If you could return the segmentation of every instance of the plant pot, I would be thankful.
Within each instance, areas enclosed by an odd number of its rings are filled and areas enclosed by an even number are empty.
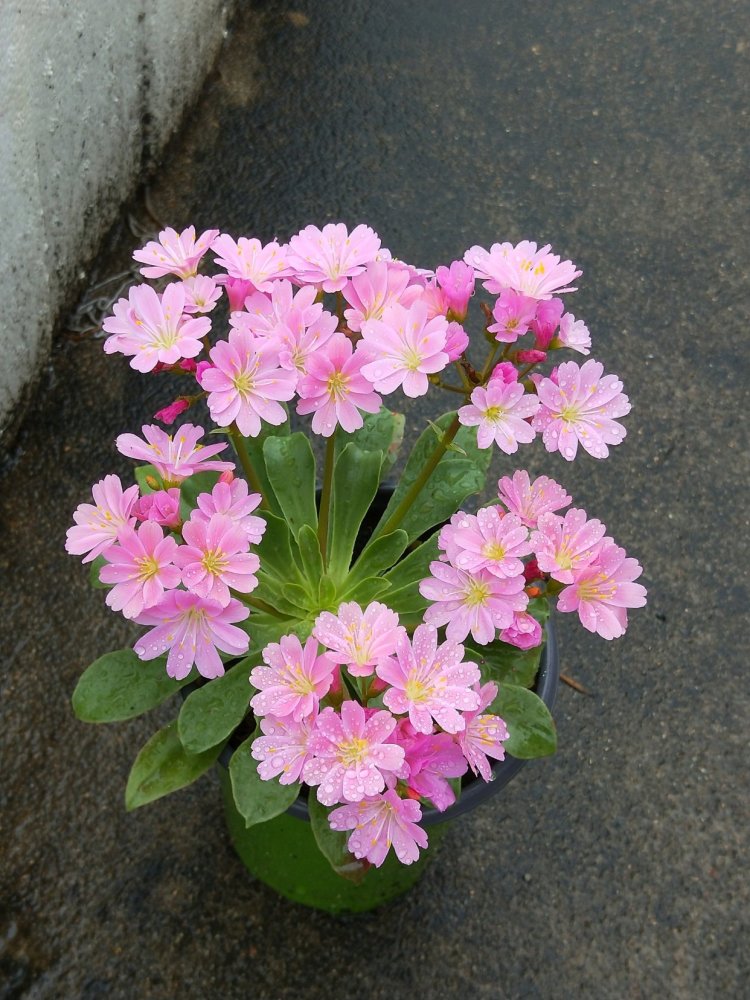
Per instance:
[[[465,780],[459,800],[442,814],[433,808],[424,808],[421,825],[428,827],[429,845],[415,864],[407,866],[399,862],[391,851],[381,868],[371,868],[358,885],[335,873],[318,848],[310,824],[306,797],[300,796],[285,813],[269,821],[247,828],[235,805],[226,764],[231,753],[227,753],[219,768],[226,819],[233,845],[242,862],[253,875],[288,899],[332,913],[365,911],[373,909],[404,893],[417,882],[430,859],[435,853],[449,821],[476,807],[503,788],[527,762],[508,756],[502,761],[493,761],[493,781],[487,782],[470,777]],[[554,704],[559,676],[559,662],[554,625],[550,620],[547,624],[546,641],[534,690],[551,710]]]

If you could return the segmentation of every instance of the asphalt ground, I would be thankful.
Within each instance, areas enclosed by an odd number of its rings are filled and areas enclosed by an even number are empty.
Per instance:
[[[748,989],[747,771],[748,445],[748,114],[750,15],[746,4],[689,0],[529,4],[428,0],[420,4],[329,2],[243,4],[216,71],[149,189],[151,210],[165,223],[284,239],[308,223],[367,221],[398,256],[428,267],[451,260],[472,244],[531,238],[578,262],[584,273],[570,307],[592,330],[595,356],[622,377],[633,404],[626,440],[605,463],[583,456],[571,466],[536,445],[522,454],[529,469],[552,475],[643,564],[651,598],[622,639],[609,644],[559,615],[563,669],[591,693],[562,688],[558,703],[559,753],[529,766],[500,796],[454,825],[435,863],[411,894],[376,914],[338,919],[286,902],[245,873],[228,844],[215,776],[129,815],[122,792],[134,753],[168,713],[112,727],[88,727],[73,718],[68,699],[81,671],[95,656],[132,640],[132,629],[109,613],[62,542],[73,510],[103,473],[128,471],[113,442],[166,402],[161,383],[133,374],[122,359],[104,357],[100,339],[63,332],[4,474],[0,490],[0,604],[3,610],[1,747],[0,998],[130,998],[562,998],[745,997]],[[122,269],[137,241],[124,223],[115,230],[89,276],[93,283]],[[433,399],[408,409],[412,437],[440,407]]]

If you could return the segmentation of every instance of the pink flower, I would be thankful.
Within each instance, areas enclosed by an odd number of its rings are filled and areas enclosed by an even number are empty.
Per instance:
[[[250,593],[258,584],[256,573],[260,565],[258,555],[247,551],[248,543],[247,536],[241,527],[230,517],[219,513],[211,515],[209,521],[192,519],[183,524],[182,533],[185,544],[180,546],[174,558],[175,563],[182,569],[182,582],[190,591],[225,606],[231,599],[230,588],[241,593]]]
[[[379,663],[376,670],[378,676],[391,686],[383,696],[384,705],[397,714],[408,713],[410,722],[418,732],[430,734],[433,728],[433,720],[446,731],[453,733],[460,731],[464,725],[460,710],[471,710],[477,706],[477,698],[469,687],[481,678],[476,664],[464,660],[464,646],[449,639],[438,647],[436,629],[430,624],[422,624],[416,628],[411,643],[407,635],[401,636],[396,649],[396,656]]]
[[[215,277],[216,285],[223,286],[226,292],[229,305],[230,313],[237,311],[242,309],[247,298],[255,291],[255,287],[251,281],[245,279],[223,274],[220,274]]]
[[[503,452],[510,454],[517,452],[519,443],[530,443],[536,434],[526,419],[536,413],[539,403],[537,397],[525,391],[524,386],[518,382],[506,383],[495,380],[484,388],[477,386],[471,393],[471,404],[461,407],[458,411],[459,421],[466,426],[478,426],[477,443],[479,448],[489,448],[494,441]]]
[[[181,524],[180,507],[180,489],[176,487],[168,490],[162,490],[142,496],[133,508],[133,512],[140,521],[151,521],[165,527],[176,528]]]
[[[510,512],[516,514],[524,524],[531,528],[535,528],[540,514],[558,510],[570,504],[572,499],[558,483],[546,476],[537,477],[531,484],[528,472],[524,470],[514,472],[513,477],[503,477],[498,482],[499,497],[504,503]]]
[[[170,426],[176,419],[180,415],[189,409],[190,404],[186,399],[178,398],[177,400],[155,413],[153,417]]]
[[[410,791],[430,800],[439,811],[444,811],[457,800],[453,789],[447,779],[462,776],[468,769],[466,760],[461,750],[451,735],[444,733],[426,735],[418,732],[405,720],[399,724],[398,740],[405,750],[408,773],[407,783]]]
[[[417,825],[422,816],[420,804],[412,800],[401,799],[395,791],[389,790],[382,795],[370,798],[353,805],[346,805],[332,811],[329,817],[331,828],[336,831],[354,830],[348,840],[348,848],[356,858],[365,859],[376,867],[381,867],[392,845],[401,863],[409,865],[419,858],[419,848],[426,849],[428,842],[427,833]]]
[[[626,429],[613,418],[625,416],[631,409],[627,396],[622,391],[622,382],[614,375],[602,376],[603,366],[593,359],[585,362],[581,368],[573,361],[561,364],[557,371],[557,384],[550,378],[542,378],[536,385],[540,405],[532,423],[534,429],[541,432],[546,449],[550,452],[559,451],[563,458],[572,461],[575,457],[579,443],[594,458],[603,459],[609,455],[608,445],[620,444],[626,434]]]
[[[606,526],[596,519],[588,520],[585,510],[570,508],[563,517],[553,513],[543,513],[538,519],[537,530],[532,533],[531,542],[539,568],[560,582],[568,584],[573,582],[576,571],[594,561]]]
[[[506,384],[510,384],[518,381],[518,370],[512,362],[507,361],[499,363],[494,367],[487,384],[495,382],[501,382]]]
[[[497,341],[507,343],[513,343],[527,332],[536,314],[537,308],[537,300],[510,289],[505,289],[497,300],[493,309],[493,316],[496,321],[493,325],[488,326],[488,332],[493,333]]]
[[[261,420],[274,425],[284,424],[288,416],[279,401],[288,401],[294,396],[297,375],[278,367],[278,355],[271,345],[265,344],[245,330],[232,329],[228,341],[220,341],[209,351],[213,366],[202,371],[200,377],[200,385],[209,392],[207,403],[213,420],[220,426],[227,427],[234,422],[244,436],[259,436],[262,427]]]
[[[134,619],[146,608],[152,607],[162,599],[164,591],[176,588],[180,582],[180,570],[173,564],[178,547],[177,542],[170,536],[164,537],[162,528],[153,521],[145,521],[136,529],[127,525],[123,526],[118,533],[118,543],[107,549],[104,555],[108,565],[102,567],[99,576],[101,583],[116,585],[107,593],[106,602],[113,611],[122,611],[125,618]]]
[[[93,505],[85,503],[79,505],[73,515],[75,524],[67,530],[65,548],[68,553],[78,555],[86,554],[82,562],[87,563],[93,561],[115,543],[119,529],[125,525],[131,526],[135,524],[135,506],[139,493],[138,486],[134,485],[123,491],[122,485],[118,475],[108,475],[92,487]]]
[[[251,753],[254,759],[261,762],[258,767],[258,774],[264,781],[279,776],[279,783],[283,785],[293,784],[299,780],[304,765],[311,755],[308,747],[309,741],[316,719],[314,714],[297,721],[289,717],[283,718],[268,716],[260,720],[260,728],[264,735],[255,739],[251,746]]]
[[[308,638],[303,649],[299,639],[294,635],[282,636],[279,643],[269,643],[264,649],[262,655],[267,667],[257,666],[250,673],[250,683],[258,690],[250,704],[256,715],[272,715],[278,718],[291,716],[295,723],[316,712],[320,701],[330,689],[335,665],[327,655],[318,655],[318,642],[312,637]]]
[[[226,442],[206,446],[197,444],[205,432],[203,428],[190,424],[183,424],[173,435],[169,435],[156,425],[143,425],[142,430],[145,441],[132,434],[121,434],[116,440],[116,448],[123,455],[152,464],[167,485],[175,485],[198,472],[233,470],[234,463],[209,460],[227,447]]]
[[[478,644],[485,645],[494,640],[496,629],[503,629],[512,625],[514,612],[526,610],[528,598],[523,589],[525,579],[521,576],[502,580],[484,569],[472,574],[439,561],[433,561],[430,565],[431,576],[421,581],[419,589],[421,594],[433,603],[425,610],[424,621],[435,626],[446,625],[446,637],[453,642],[461,642],[470,632]]]
[[[449,322],[446,333],[446,341],[444,349],[448,356],[450,362],[454,362],[465,352],[469,345],[469,338],[464,329],[458,322]]]
[[[573,314],[565,313],[561,320],[558,335],[558,339],[562,345],[585,355],[590,354],[591,340],[588,328],[581,320],[577,320]]]
[[[465,716],[466,728],[458,737],[460,747],[474,774],[480,774],[486,782],[492,779],[492,768],[488,757],[503,761],[505,754],[503,743],[510,737],[505,723],[499,716],[481,713],[497,696],[497,686],[490,682],[477,689],[479,697],[479,706],[475,711]]]
[[[351,342],[343,334],[335,333],[319,351],[308,358],[308,374],[300,379],[297,390],[301,398],[297,406],[297,413],[302,414],[313,413],[312,430],[328,438],[334,431],[337,424],[341,425],[345,431],[351,432],[364,426],[360,410],[375,414],[380,409],[381,399],[373,390],[372,385],[361,372],[364,362],[363,355],[353,352]]]
[[[322,230],[310,225],[289,240],[289,261],[296,270],[296,277],[305,284],[316,284],[329,293],[345,288],[347,280],[363,272],[367,264],[373,262],[380,247],[380,239],[372,229],[364,225],[359,225],[349,234],[345,224],[327,224]]]
[[[409,272],[385,261],[376,261],[367,265],[363,272],[350,279],[342,290],[343,296],[351,307],[343,312],[349,329],[358,333],[365,322],[374,319],[381,319],[386,308],[394,304],[400,304],[407,307],[420,295],[420,289],[416,286],[409,286]]]
[[[564,309],[564,304],[562,299],[556,297],[551,299],[538,301],[535,316],[530,325],[535,335],[535,347],[546,351],[559,325]]]
[[[142,660],[154,659],[168,650],[167,672],[170,677],[182,679],[189,675],[194,663],[202,677],[213,678],[223,675],[224,668],[217,649],[235,656],[245,654],[249,647],[249,635],[234,624],[247,618],[250,610],[234,598],[226,607],[192,593],[177,590],[167,592],[158,605],[143,611],[136,620],[138,624],[157,626],[137,641],[134,650]]]
[[[173,228],[167,228],[159,233],[159,242],[151,241],[143,248],[134,252],[133,257],[136,261],[149,265],[140,269],[142,276],[149,278],[158,278],[168,274],[173,274],[181,278],[188,278],[196,273],[198,263],[207,251],[219,230],[206,230],[196,241],[194,227],[190,226],[179,235]]]
[[[307,375],[309,358],[328,342],[336,330],[338,322],[337,317],[325,311],[308,326],[305,322],[302,312],[294,309],[289,312],[284,323],[276,328],[275,342],[279,353],[279,362],[280,366],[301,376]]]
[[[562,612],[578,611],[581,622],[586,629],[610,640],[623,635],[627,627],[627,608],[639,608],[646,604],[646,588],[633,582],[642,574],[642,568],[635,559],[626,557],[625,550],[619,547],[609,538],[605,538],[595,560],[575,573],[573,583],[561,591],[556,607]]]
[[[526,612],[515,612],[513,625],[501,631],[499,639],[522,650],[534,649],[541,644],[543,636],[542,626],[534,617]]]
[[[246,328],[256,335],[263,337],[271,337],[281,327],[286,324],[291,313],[296,314],[298,322],[307,327],[313,325],[323,314],[323,304],[316,301],[317,289],[311,285],[295,290],[291,282],[285,279],[274,282],[270,294],[254,293],[244,300],[245,311],[239,315],[230,317],[230,323],[239,328]]]
[[[424,282],[419,299],[425,305],[427,318],[429,320],[439,317],[447,318],[449,310],[449,300],[447,295],[434,279]]]
[[[258,493],[249,494],[247,482],[242,479],[233,479],[230,483],[218,481],[210,493],[200,493],[197,498],[197,508],[191,514],[190,521],[207,523],[214,514],[222,514],[228,516],[245,534],[247,544],[259,544],[266,529],[266,521],[261,517],[251,515],[261,502],[262,498]]]
[[[341,704],[340,716],[330,707],[320,712],[308,747],[314,756],[305,763],[302,779],[311,786],[318,786],[317,797],[322,804],[329,806],[341,801],[358,802],[385,789],[385,773],[399,771],[404,763],[404,749],[387,740],[397,725],[395,718],[387,711],[367,712],[358,702],[347,700]]]
[[[516,358],[519,363],[526,364],[538,364],[546,359],[546,352],[544,351],[533,349],[529,349],[527,350],[519,350],[516,354]]]
[[[258,239],[241,237],[235,242],[233,238],[226,234],[221,234],[213,240],[211,248],[217,254],[216,263],[227,271],[230,277],[250,281],[256,290],[262,292],[271,292],[273,280],[287,276],[292,272],[287,259],[287,248],[273,241],[264,246]]]
[[[547,245],[538,250],[535,242],[523,241],[514,247],[511,243],[493,244],[489,253],[479,246],[471,247],[464,256],[464,260],[474,268],[478,276],[485,279],[484,286],[490,293],[498,293],[508,288],[537,299],[549,299],[552,295],[577,290],[569,284],[583,273],[570,261],[560,262],[560,258],[549,252],[551,248]]]
[[[419,299],[408,310],[399,305],[392,305],[384,311],[382,320],[370,320],[363,324],[361,349],[368,362],[362,366],[362,374],[381,392],[388,394],[401,386],[407,396],[414,398],[425,394],[430,386],[427,375],[442,371],[450,361],[445,349],[448,323],[441,315],[428,321],[426,305]]]
[[[113,335],[106,339],[103,346],[105,353],[121,353],[132,358],[129,366],[142,373],[152,371],[157,364],[173,365],[183,358],[194,358],[203,348],[202,339],[211,328],[211,322],[207,317],[189,318],[184,317],[185,290],[180,282],[168,284],[161,298],[150,286],[140,285],[130,288],[129,299],[120,298],[114,307],[114,315],[104,320],[103,330]]]
[[[396,613],[381,603],[375,602],[368,605],[364,612],[356,602],[341,603],[336,615],[323,611],[317,618],[312,633],[328,650],[328,656],[333,662],[346,665],[351,676],[370,676],[376,665],[394,653],[400,637],[406,634]]]
[[[455,319],[463,322],[467,313],[469,300],[473,294],[475,285],[475,275],[473,269],[462,261],[453,261],[449,267],[441,266],[436,269],[436,278],[446,297],[450,311]]]
[[[197,275],[183,281],[183,287],[185,291],[185,298],[184,313],[206,313],[212,311],[222,294],[221,288],[213,278],[203,275]]]
[[[512,514],[504,515],[498,507],[479,508],[476,515],[466,514],[453,531],[452,543],[458,551],[451,561],[457,568],[471,572],[485,569],[497,577],[515,577],[523,573],[524,567],[520,557],[530,554],[532,550],[529,540],[529,532],[518,517]]]

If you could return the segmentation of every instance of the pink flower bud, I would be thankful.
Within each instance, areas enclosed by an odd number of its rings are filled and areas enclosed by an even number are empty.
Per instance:
[[[215,279],[216,283],[224,285],[229,302],[229,307],[231,312],[242,310],[244,306],[245,299],[256,291],[255,285],[249,280],[230,276],[219,275]]]
[[[195,372],[197,365],[194,359],[188,358],[180,361],[179,366],[183,371],[190,373]]]
[[[467,313],[469,300],[474,291],[475,281],[474,269],[462,261],[453,261],[449,267],[441,266],[436,269],[436,278],[447,299],[449,308],[453,316],[458,320],[463,321]]]
[[[528,584],[536,580],[543,579],[543,574],[539,568],[538,564],[535,558],[531,558],[526,564],[523,572],[524,578]]]
[[[206,361],[202,361],[197,364],[195,372],[195,377],[199,384],[202,384],[201,381],[202,376],[205,371],[213,367],[210,362]]]
[[[154,415],[155,418],[166,424],[172,424],[179,415],[189,409],[190,403],[184,399],[177,399],[170,405],[158,411]]]
[[[564,311],[564,304],[561,298],[553,298],[538,303],[534,320],[529,324],[536,337],[535,348],[542,351],[547,349],[557,330]]]
[[[546,352],[544,351],[532,349],[533,350],[524,350],[518,351],[516,356],[518,361],[525,364],[534,364],[544,361],[546,357]]]
[[[235,477],[233,471],[227,470],[222,472],[219,478],[219,482],[229,485],[233,482]]]
[[[447,328],[447,339],[444,349],[452,363],[462,355],[469,345],[469,338],[462,326],[456,322],[450,322]]]
[[[489,383],[499,381],[505,384],[509,384],[518,380],[518,370],[512,362],[505,361],[496,365],[490,376]]]
[[[161,490],[141,497],[133,508],[133,512],[140,521],[153,521],[162,526],[172,528],[179,526],[181,522],[179,506],[180,506],[180,488],[172,488],[166,491]]]

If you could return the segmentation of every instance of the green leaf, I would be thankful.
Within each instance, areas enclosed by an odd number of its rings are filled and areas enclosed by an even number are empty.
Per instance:
[[[381,472],[387,471],[395,460],[404,434],[405,419],[403,415],[391,412],[383,406],[376,414],[363,414],[363,427],[348,434],[339,428],[336,435],[335,454],[337,458],[348,444],[352,443],[362,451],[371,452],[381,452],[384,456],[384,466]]]
[[[108,565],[107,559],[100,555],[93,560],[89,565],[89,579],[90,585],[96,589],[110,589],[111,585],[105,584],[100,581],[99,572],[103,566]]]
[[[134,470],[135,478],[142,495],[146,495],[162,489],[163,485],[161,476],[154,466],[149,464],[149,465],[136,466]],[[156,482],[156,486],[149,484],[148,479]]]
[[[530,759],[550,755],[556,751],[557,737],[554,721],[545,703],[533,692],[523,687],[506,683],[501,686],[498,695],[487,709],[488,713],[499,715],[506,723],[509,733],[509,738],[504,745],[508,753],[520,759]]]
[[[468,496],[481,491],[484,486],[492,449],[478,449],[476,442],[476,431],[469,427],[461,427],[454,440],[455,445],[464,452],[465,456],[449,451],[444,454],[398,527],[408,532],[410,540],[416,539],[428,529],[449,519]],[[436,446],[436,437],[429,426],[418,439],[410,455],[399,483],[376,529],[376,535],[387,522],[421,472]],[[440,417],[436,424],[442,432],[452,423],[455,413],[451,412]]]
[[[366,861],[357,859],[348,851],[347,842],[351,833],[331,830],[328,817],[332,810],[318,802],[314,789],[310,789],[308,800],[308,807],[312,831],[319,849],[337,874],[357,884],[361,883],[370,866]]]
[[[201,754],[188,754],[180,742],[176,719],[156,733],[141,750],[134,763],[128,779],[125,795],[126,810],[131,811],[192,783],[213,765],[223,748],[223,743]]]
[[[401,615],[425,610],[429,602],[419,592],[419,582],[430,575],[429,564],[439,556],[437,542],[439,532],[435,532],[432,536],[411,552],[383,577],[391,584],[391,590],[388,595],[388,606]]]
[[[311,586],[311,592],[316,591],[318,583],[324,572],[322,557],[317,533],[310,525],[304,525],[300,530],[297,542],[305,575]]]
[[[180,681],[167,676],[164,656],[148,661],[141,661],[132,649],[124,649],[105,654],[90,665],[81,676],[72,696],[72,705],[77,718],[83,721],[97,723],[120,721],[135,717],[155,707],[176,693],[194,678],[194,674]]]
[[[281,785],[277,779],[262,780],[257,771],[258,762],[251,757],[251,745],[260,731],[257,727],[255,732],[239,746],[231,758],[229,771],[235,804],[247,827],[269,820],[285,812],[299,794],[299,784]]]
[[[354,601],[364,606],[377,599],[391,590],[391,586],[389,582],[382,577],[370,577],[358,582],[354,589],[348,592],[339,599],[341,600]],[[388,602],[390,606],[390,597]]]
[[[184,701],[178,717],[178,733],[183,746],[189,753],[200,753],[226,740],[246,715],[253,690],[249,682],[249,675],[252,668],[260,662],[260,656],[249,656],[217,678],[191,692]]]
[[[280,425],[273,425],[263,422],[260,434],[256,437],[247,437],[243,438],[244,443],[254,471],[259,480],[270,511],[278,515],[283,513],[274,492],[266,468],[263,449],[265,441],[271,438],[283,438],[290,434],[289,420]],[[283,408],[287,409],[286,405],[282,403]],[[259,513],[265,514],[265,509]]]
[[[363,520],[377,492],[382,462],[382,452],[367,452],[352,444],[348,444],[339,455],[334,468],[328,556],[329,571],[334,580],[341,582],[349,571],[354,545]]]
[[[492,681],[502,685],[506,682],[526,688],[532,687],[538,671],[544,642],[536,647],[525,651],[498,639],[486,646],[475,646],[471,644],[465,646],[467,655],[476,661],[482,673],[483,682]]]
[[[307,588],[297,584],[281,584],[281,595],[292,607],[297,615],[301,612],[306,613],[312,609],[314,602]]]
[[[326,608],[332,605],[336,597],[336,588],[331,578],[328,574],[324,574],[320,579],[318,591],[318,603],[321,608]]]
[[[298,432],[283,438],[277,437],[267,439],[262,447],[268,476],[279,504],[292,533],[296,538],[305,523],[317,529],[316,482],[315,460],[309,440],[304,433]]]
[[[275,578],[282,583],[293,583],[304,584],[305,580],[297,564],[297,548],[293,540],[286,522],[282,518],[263,510],[262,515],[266,522],[266,528],[260,543],[254,548],[260,559],[262,571],[266,574]]]
[[[544,625],[549,617],[550,611],[549,599],[543,595],[530,600],[526,610],[530,614],[543,625]]]
[[[342,589],[343,596],[348,595],[364,580],[393,567],[404,551],[408,543],[408,535],[399,528],[395,531],[376,539],[363,550],[346,579]]]
[[[210,493],[218,481],[219,473],[214,471],[196,473],[184,480],[180,485],[180,516],[183,521],[187,520],[192,512],[197,506],[197,496],[202,493]]]

